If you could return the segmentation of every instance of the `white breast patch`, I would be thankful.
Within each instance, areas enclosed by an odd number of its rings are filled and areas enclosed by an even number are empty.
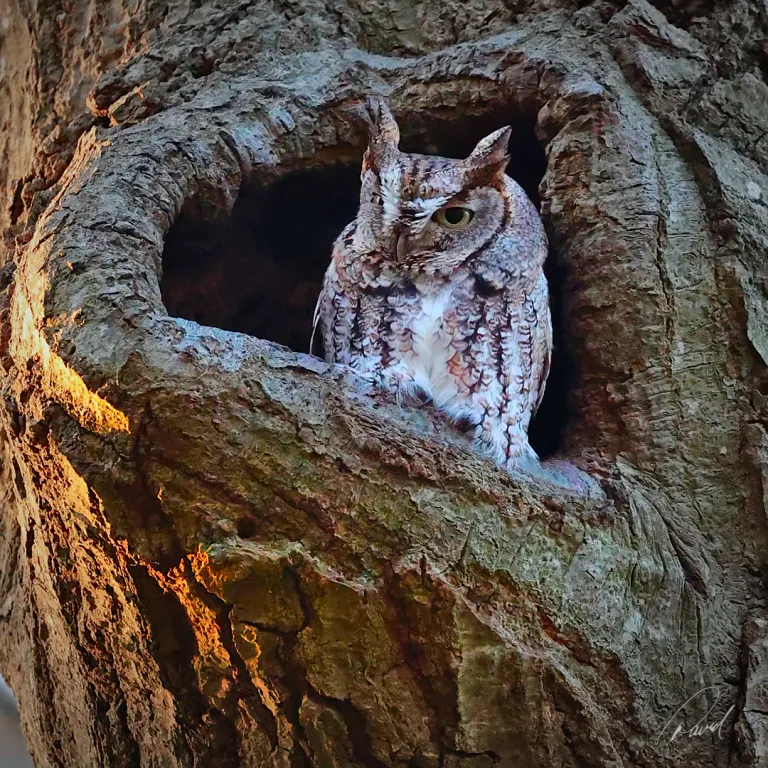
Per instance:
[[[411,373],[416,384],[420,388],[439,406],[446,406],[458,393],[458,387],[449,372],[447,363],[453,353],[448,346],[449,339],[442,329],[443,316],[449,305],[452,288],[447,286],[437,293],[424,295],[419,312],[408,319],[407,326],[412,332],[412,351],[403,358]]]

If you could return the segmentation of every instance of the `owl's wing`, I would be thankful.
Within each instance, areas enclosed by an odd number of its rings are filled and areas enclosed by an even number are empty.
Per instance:
[[[351,298],[343,282],[343,275],[339,274],[339,255],[335,248],[332,261],[325,275],[323,286],[314,314],[312,338],[310,342],[311,351],[317,328],[321,329],[325,360],[332,363],[348,363],[349,350],[354,318]]]
[[[341,234],[334,245],[331,262],[324,277],[323,287],[316,306],[313,319],[313,332],[309,347],[312,351],[317,329],[321,330],[326,361],[332,363],[350,364],[356,337],[359,335],[361,281],[359,260],[346,247],[349,236],[354,227],[354,221]]]
[[[541,268],[535,268],[533,281],[519,270],[513,259],[503,261],[497,258],[480,259],[475,266],[476,288],[481,298],[484,294],[491,297],[495,292],[505,297],[504,321],[512,330],[511,339],[519,348],[517,357],[500,358],[500,373],[508,374],[514,366],[519,366],[518,373],[526,393],[524,409],[532,415],[537,411],[542,401],[551,364],[552,344],[552,331],[547,280]],[[490,309],[492,304],[486,303],[486,310]],[[491,302],[492,297],[482,301]]]

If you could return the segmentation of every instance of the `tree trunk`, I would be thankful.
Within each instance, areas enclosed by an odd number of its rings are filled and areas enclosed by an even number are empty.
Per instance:
[[[498,0],[356,3],[153,0],[103,3],[11,0],[0,14],[0,184],[5,190],[0,352],[3,372],[0,544],[0,667],[19,700],[23,728],[37,766],[411,766],[421,768],[507,766],[768,766],[768,617],[765,604],[768,486],[768,89],[767,10],[758,0],[723,3]],[[555,301],[556,347],[547,398],[532,435],[540,452],[588,471],[596,486],[580,493],[494,467],[432,410],[401,408],[307,354],[311,313],[334,236],[354,215],[368,95],[383,95],[401,123],[404,150],[457,155],[495,127],[514,125],[512,173],[539,204],[553,245],[547,267]]]

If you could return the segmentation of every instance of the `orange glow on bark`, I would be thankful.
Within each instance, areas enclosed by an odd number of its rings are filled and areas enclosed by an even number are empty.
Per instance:
[[[203,588],[197,583],[186,559],[182,559],[177,567],[170,569],[166,575],[149,565],[145,564],[151,575],[165,591],[172,591],[184,609],[196,638],[197,650],[193,663],[198,679],[199,688],[204,694],[220,704],[226,697],[231,687],[232,664],[229,653],[221,642],[221,630],[217,612],[204,601],[197,590]],[[194,559],[197,555],[192,555],[190,559]]]
[[[17,290],[14,295],[14,311],[17,331],[13,343],[14,356],[20,361],[36,360],[41,369],[43,390],[48,397],[61,405],[85,429],[100,435],[118,432],[130,432],[129,421],[126,415],[97,394],[89,390],[82,378],[51,348],[34,316],[30,303],[22,290]],[[34,281],[33,291],[41,295],[45,288],[45,279],[39,275]]]

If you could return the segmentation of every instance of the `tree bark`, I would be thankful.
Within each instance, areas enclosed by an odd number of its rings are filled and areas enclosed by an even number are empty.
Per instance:
[[[0,668],[18,698],[25,735],[37,766],[596,766],[768,766],[768,617],[765,604],[768,484],[768,102],[765,4],[738,0],[726,4],[477,0],[471,3],[348,2],[9,2],[0,16],[0,120],[3,252],[0,562]],[[402,408],[313,357],[273,343],[305,317],[318,285],[290,263],[265,257],[332,209],[363,151],[365,100],[372,92],[388,99],[411,149],[440,152],[510,122],[537,138],[517,145],[520,163],[544,150],[541,209],[552,243],[550,274],[558,292],[562,382],[549,397],[559,425],[556,457],[588,472],[596,486],[580,493],[493,467],[429,408]],[[275,329],[267,340],[193,322],[191,304],[206,318],[227,318],[253,292],[282,315],[247,327]],[[276,192],[291,182],[307,194],[296,211]],[[246,237],[250,218],[259,219],[258,238]]]

